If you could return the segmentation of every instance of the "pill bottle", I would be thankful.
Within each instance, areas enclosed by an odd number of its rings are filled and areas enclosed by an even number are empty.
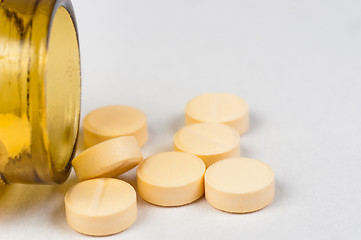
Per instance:
[[[38,183],[51,184],[64,182],[68,177],[72,159],[76,149],[79,128],[81,80],[80,71],[80,60],[77,29],[73,7],[69,0],[0,0],[0,180],[0,184],[13,183]]]

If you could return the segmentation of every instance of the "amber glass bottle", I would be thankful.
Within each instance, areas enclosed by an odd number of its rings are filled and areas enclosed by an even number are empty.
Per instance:
[[[0,181],[7,183],[11,182],[30,183],[61,183],[65,181],[69,174],[71,160],[75,152],[79,128],[81,79],[80,74],[80,61],[77,28],[73,8],[69,0],[0,0]]]

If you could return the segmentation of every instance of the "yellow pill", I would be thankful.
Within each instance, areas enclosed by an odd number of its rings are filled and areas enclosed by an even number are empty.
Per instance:
[[[143,111],[132,107],[119,105],[114,106],[108,106],[97,109],[91,112],[85,117],[83,121],[84,139],[84,143],[85,147],[89,147],[109,139],[121,136],[135,136],[140,146],[143,146],[147,142],[148,136],[148,132],[146,116]]]
[[[208,167],[217,161],[226,158],[240,156],[240,137],[236,130],[228,126],[217,123],[199,123],[186,126],[180,129],[174,136],[174,149],[177,151],[188,152],[197,156],[203,160],[207,167]]]
[[[232,94],[222,93],[208,93],[196,97],[192,99],[187,103],[185,111],[186,113],[186,125],[191,124],[203,122],[215,122],[224,124],[234,128],[240,133],[238,134],[242,134],[248,129],[249,123],[249,117],[248,104],[241,98],[237,96]]]
[[[132,186],[125,182],[117,179],[107,178],[102,178],[98,179],[94,179],[81,182],[70,189],[65,196],[66,219],[70,227],[76,231],[87,235],[98,236],[111,235],[122,231],[128,228],[136,221],[137,215],[136,193]]]
[[[265,207],[271,203],[274,197],[275,183],[273,170],[267,165],[260,161],[248,158],[230,158],[217,162],[208,168],[205,174],[205,197],[209,204],[216,208],[227,212],[238,213],[244,213],[256,211]]]
[[[205,166],[202,160],[192,154],[179,152],[164,152],[162,153],[156,154],[148,158],[141,164],[137,168],[137,187],[139,195],[146,201],[153,204],[163,206],[177,206],[190,203],[201,197],[204,193],[204,183],[203,178],[205,170]]]
[[[124,137],[120,137],[111,139],[98,144],[85,150],[72,160],[72,164],[77,175],[80,180],[103,177],[115,177],[133,168],[143,161],[143,157],[135,137],[131,136]]]

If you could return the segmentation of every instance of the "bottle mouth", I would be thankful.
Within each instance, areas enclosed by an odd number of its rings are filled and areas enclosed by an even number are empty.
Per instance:
[[[80,71],[80,62],[78,41],[76,27],[70,14],[64,6],[60,6],[56,11],[53,19],[49,33],[47,51],[47,60],[45,70],[44,84],[46,131],[44,132],[45,138],[45,143],[51,163],[55,182],[63,182],[66,178],[71,166],[70,161],[74,156],[76,148],[79,129],[80,107],[80,84],[81,80]]]

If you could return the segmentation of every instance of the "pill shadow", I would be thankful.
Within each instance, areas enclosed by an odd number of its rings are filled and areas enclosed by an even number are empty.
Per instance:
[[[64,231],[70,231],[70,229],[67,224],[66,222],[65,209],[65,205],[63,200],[61,203],[60,202],[56,208],[55,207],[52,213],[52,218],[51,218],[53,225],[60,229],[64,229]]]
[[[257,156],[258,152],[254,149],[253,150],[252,146],[249,146],[246,140],[241,139],[240,154],[241,157],[251,158],[255,158],[253,157]]]
[[[148,126],[148,139],[145,145],[141,147],[141,151],[143,155],[143,157],[145,157],[149,156],[153,154],[153,150],[156,144],[155,141],[156,138],[157,140],[157,134],[158,134],[156,130],[150,126]]]
[[[270,203],[270,207],[274,208],[278,208],[283,205],[285,200],[287,197],[287,188],[283,182],[278,178],[276,178],[275,181],[275,196],[271,204]]]
[[[148,219],[151,219],[152,215],[148,205],[150,204],[146,202],[139,196],[138,192],[137,194],[137,220],[135,224],[142,224],[142,222],[146,222],[150,220]]]
[[[246,136],[257,130],[262,124],[262,117],[256,112],[250,112],[249,115],[249,126],[248,130],[241,136]]]
[[[129,171],[117,177],[117,179],[123,180],[124,181],[130,184],[135,190],[137,189],[136,182],[136,168],[134,168]]]
[[[242,144],[242,140],[241,142],[240,151],[240,156],[243,157],[251,157],[253,153],[252,153],[251,149],[250,149],[246,146]]]
[[[171,125],[169,125],[171,129],[174,133],[180,129],[181,128],[185,126],[185,121],[184,116],[183,114],[179,114],[177,115],[171,119],[170,124]]]

